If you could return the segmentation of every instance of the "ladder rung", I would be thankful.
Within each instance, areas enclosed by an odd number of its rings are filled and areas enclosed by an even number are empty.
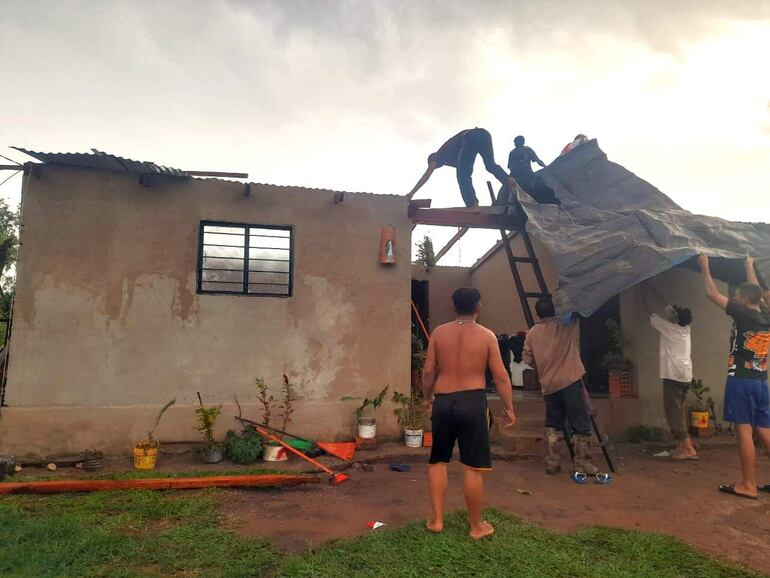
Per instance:
[[[531,263],[533,264],[538,263],[538,259],[536,258],[524,257],[517,257],[515,256],[511,259],[515,262],[527,263]]]
[[[526,292],[525,291],[524,296],[528,298],[545,298],[549,297],[549,293],[535,292]]]

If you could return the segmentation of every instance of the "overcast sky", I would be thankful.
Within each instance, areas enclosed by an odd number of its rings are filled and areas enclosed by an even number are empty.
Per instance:
[[[89,151],[92,147],[128,157],[186,169],[247,171],[252,181],[380,193],[407,193],[424,170],[427,155],[464,127],[483,126],[492,132],[498,162],[504,166],[515,135],[521,133],[546,163],[579,131],[596,138],[608,157],[648,180],[690,211],[738,220],[770,220],[770,3],[766,1],[529,1],[229,1],[31,2],[0,0],[0,154],[22,161],[29,160],[6,146],[15,145],[46,151]],[[452,168],[439,170],[417,198],[432,198],[435,206],[462,206]],[[494,233],[475,232],[459,244],[442,264],[470,263],[494,241]],[[17,203],[22,179],[15,177],[0,188],[0,195]],[[478,196],[484,201],[486,173],[479,161],[474,174]],[[454,231],[432,228],[436,249]]]

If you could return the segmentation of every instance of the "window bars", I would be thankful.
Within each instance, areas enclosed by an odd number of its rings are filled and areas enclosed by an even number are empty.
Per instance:
[[[294,240],[292,227],[286,226],[239,224],[207,221],[202,221],[200,226],[198,272],[198,293],[290,297],[293,291]]]

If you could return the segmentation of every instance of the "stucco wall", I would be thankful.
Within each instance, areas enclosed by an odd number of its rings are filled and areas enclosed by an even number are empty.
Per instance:
[[[482,311],[479,321],[496,333],[512,333],[528,329],[513,279],[510,267],[504,247],[500,244],[501,248],[471,271],[471,284],[482,293]],[[558,273],[547,249],[533,239],[533,246],[549,289],[552,293],[558,284]],[[521,263],[517,265],[521,274],[525,290],[530,293],[539,291],[532,267],[528,264]],[[526,256],[526,252],[521,238],[517,235],[510,243],[516,256]],[[536,299],[529,299],[535,320],[534,306]]]
[[[727,367],[731,321],[722,311],[706,299],[700,274],[686,269],[673,269],[645,282],[654,288],[666,301],[691,309],[694,319],[692,325],[692,355],[694,378],[702,380],[705,385],[711,388],[709,394],[717,403],[717,416],[721,421],[721,411]],[[624,292],[621,296],[621,323],[625,337],[630,341],[626,353],[634,365],[634,380],[638,395],[642,399],[650,401],[644,414],[637,416],[637,422],[666,427],[662,403],[662,387],[659,376],[659,334],[650,326],[649,317],[650,313],[644,301],[642,287],[638,286]],[[728,288],[718,281],[719,289],[726,294]],[[650,298],[651,304],[659,315],[663,313]]]
[[[332,191],[254,184],[247,198],[242,184],[217,180],[179,180],[157,177],[148,189],[139,184],[136,175],[60,167],[45,167],[41,178],[31,178],[25,196],[17,290],[6,402],[0,421],[0,449],[23,453],[64,451],[98,447],[109,451],[130,448],[151,424],[154,411],[172,397],[178,402],[160,431],[165,439],[194,439],[192,410],[199,390],[207,403],[230,403],[237,393],[247,414],[256,417],[254,377],[262,376],[277,389],[283,372],[292,377],[299,400],[292,429],[309,436],[351,437],[353,402],[340,402],[340,396],[373,394],[387,383],[399,389],[409,388],[410,225],[405,197],[347,193],[342,204],[334,204]],[[196,269],[200,220],[256,224],[293,225],[295,237],[294,296],[290,298],[196,295]],[[388,266],[378,264],[381,227],[389,223],[397,228],[399,264]],[[382,410],[383,429],[395,430],[389,411]],[[222,432],[234,424],[226,411],[220,421]]]
[[[439,325],[454,320],[456,316],[454,310],[451,295],[457,288],[470,286],[470,269],[466,267],[438,266],[428,271],[421,265],[413,265],[413,279],[428,281],[430,308],[430,326],[431,330]]]

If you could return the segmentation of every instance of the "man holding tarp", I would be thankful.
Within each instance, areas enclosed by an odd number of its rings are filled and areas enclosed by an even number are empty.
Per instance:
[[[770,452],[770,390],[767,377],[768,351],[770,344],[770,315],[766,306],[770,301],[770,292],[765,289],[763,302],[763,292],[758,282],[752,258],[746,258],[746,282],[740,285],[732,299],[720,293],[711,275],[708,257],[701,255],[699,261],[707,296],[711,301],[724,310],[734,321],[732,348],[728,361],[728,373],[724,401],[724,419],[734,424],[739,447],[742,476],[741,483],[720,486],[718,491],[739,497],[756,500],[758,490],[770,493],[770,484],[756,486],[756,452],[753,438],[754,432]]]

